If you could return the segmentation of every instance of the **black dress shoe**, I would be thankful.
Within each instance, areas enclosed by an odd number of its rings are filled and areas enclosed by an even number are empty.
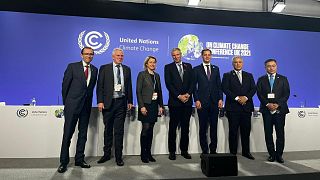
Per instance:
[[[251,153],[243,153],[242,156],[252,160],[256,159],[252,156],[252,154]]]
[[[116,162],[117,165],[120,166],[124,166],[124,161],[121,159],[117,159]]]
[[[274,162],[275,161],[275,157],[273,156],[269,156],[267,160],[270,162]]]
[[[106,162],[106,161],[110,160],[110,156],[103,156],[96,162],[99,164]]]
[[[210,154],[217,154],[217,152],[215,151],[210,151]]]
[[[276,160],[278,161],[276,162],[283,163],[284,163],[284,159],[280,156],[277,156]]]
[[[75,166],[80,166],[82,168],[90,168],[91,166],[84,161],[80,162],[75,162]]]
[[[169,159],[172,160],[176,160],[176,156],[175,153],[169,153]]]
[[[191,159],[192,158],[190,154],[187,152],[182,152],[181,155],[182,156],[186,159]]]
[[[57,171],[59,172],[57,173],[63,173],[67,171],[67,165],[63,164],[59,164],[61,165],[59,166]]]
[[[144,163],[149,163],[149,159],[145,157],[141,157],[141,161]]]
[[[149,155],[148,158],[149,161],[152,162],[156,162],[156,158],[155,160],[152,155]]]

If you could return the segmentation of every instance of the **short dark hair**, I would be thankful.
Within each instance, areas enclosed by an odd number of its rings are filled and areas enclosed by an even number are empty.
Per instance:
[[[273,61],[274,62],[277,64],[277,61],[274,59],[267,59],[264,63],[265,67],[266,65],[266,64]]]
[[[209,51],[211,55],[212,53],[212,51],[210,49],[206,48],[201,51],[201,55],[203,55],[205,51]]]
[[[84,49],[91,49],[94,53],[94,50],[90,47],[84,47],[83,49],[82,47],[81,54],[83,54]]]

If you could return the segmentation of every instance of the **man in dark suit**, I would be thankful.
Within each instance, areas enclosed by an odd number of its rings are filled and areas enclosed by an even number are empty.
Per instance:
[[[290,95],[290,89],[288,81],[286,77],[281,75],[277,73],[277,61],[274,59],[269,59],[264,62],[267,74],[259,78],[257,84],[257,94],[260,101],[260,111],[262,114],[264,123],[265,139],[267,148],[269,155],[268,161],[272,162],[276,160],[280,163],[284,163],[282,156],[284,148],[284,134],[285,118],[287,113],[289,113],[287,102]],[[275,126],[276,134],[276,147],[275,149],[273,138],[273,126]]]
[[[123,50],[119,48],[115,48],[112,53],[113,62],[100,67],[99,72],[97,87],[97,94],[98,110],[103,113],[103,121],[105,125],[104,136],[104,154],[98,162],[99,163],[103,163],[111,159],[111,150],[113,143],[113,136],[115,136],[115,154],[116,162],[118,166],[123,166],[124,164],[122,157],[123,143],[124,127],[124,123],[126,115],[126,111],[131,109],[133,100],[132,93],[132,89],[131,72],[130,68],[122,63],[124,58]]]
[[[176,160],[176,130],[178,125],[180,124],[181,129],[180,148],[182,156],[187,159],[191,159],[191,155],[188,153],[189,137],[189,125],[190,119],[192,112],[192,101],[193,83],[193,79],[192,68],[191,64],[182,62],[181,59],[181,50],[178,48],[174,48],[171,52],[172,58],[175,61],[165,66],[165,80],[166,86],[169,92],[169,98],[168,103],[170,116],[169,131],[168,143],[169,151],[169,160]]]
[[[254,160],[255,158],[251,155],[249,145],[250,134],[251,128],[251,117],[254,107],[252,98],[256,91],[256,86],[252,74],[242,70],[243,66],[243,59],[239,56],[234,56],[232,62],[234,70],[224,74],[222,81],[222,89],[226,96],[225,106],[226,114],[228,119],[229,125],[229,145],[230,153],[237,154],[238,142],[238,130],[240,126],[242,150],[242,156]]]
[[[211,154],[216,154],[217,142],[217,126],[219,110],[223,107],[223,98],[221,84],[220,74],[219,69],[217,66],[210,64],[212,53],[210,49],[205,49],[201,51],[203,63],[199,65],[194,68],[194,80],[195,82],[194,99],[199,119],[199,127],[200,145],[202,150],[202,154],[208,154],[209,150]],[[208,148],[207,136],[208,124],[210,125],[210,138],[211,142]]]
[[[87,132],[88,126],[92,105],[93,90],[95,86],[97,78],[97,68],[91,64],[90,64],[93,59],[94,53],[93,49],[89,47],[86,47],[81,50],[82,61],[74,63],[69,64],[64,74],[62,86],[62,95],[64,107],[64,114],[65,118],[63,136],[60,158],[60,165],[58,169],[58,173],[63,173],[67,170],[67,166],[69,162],[69,148],[71,141],[72,136],[75,130],[76,125],[78,121],[78,130],[79,130],[76,150],[75,159],[75,165],[84,168],[90,168],[90,165],[84,161],[85,154],[84,156],[85,145],[87,138]]]

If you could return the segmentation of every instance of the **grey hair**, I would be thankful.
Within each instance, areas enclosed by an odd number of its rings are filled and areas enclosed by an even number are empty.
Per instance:
[[[244,59],[240,56],[235,56],[232,58],[232,62],[233,62],[237,59],[241,59],[242,62],[243,60]]]
[[[120,48],[114,48],[112,52],[112,55],[114,55],[116,51],[121,51],[123,54],[123,50]]]

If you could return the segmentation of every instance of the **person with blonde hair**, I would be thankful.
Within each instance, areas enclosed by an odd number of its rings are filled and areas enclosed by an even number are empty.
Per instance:
[[[153,135],[153,128],[157,120],[158,116],[163,114],[163,101],[161,83],[159,74],[155,72],[156,66],[156,62],[157,62],[156,58],[152,56],[148,56],[144,62],[144,71],[139,72],[137,79],[136,91],[138,104],[138,119],[142,124],[142,128],[140,137],[141,155],[141,159],[143,163],[155,162],[156,160],[152,157],[151,150]]]

